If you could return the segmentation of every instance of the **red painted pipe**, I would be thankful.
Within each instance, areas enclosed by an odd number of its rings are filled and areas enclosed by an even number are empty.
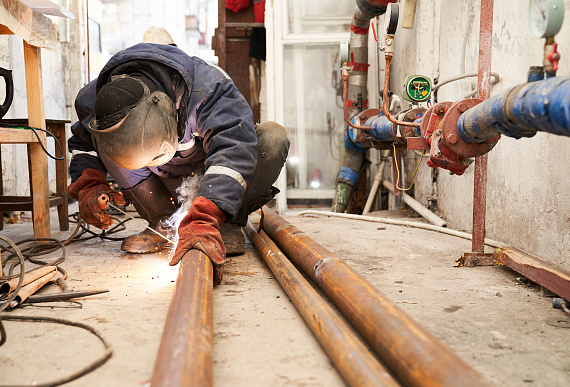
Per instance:
[[[494,0],[481,0],[481,14],[479,43],[478,82],[478,98],[483,99],[489,98],[490,92],[492,45]],[[474,185],[472,248],[472,253],[484,253],[484,248],[486,213],[487,170],[488,154],[476,158],[475,162]]]

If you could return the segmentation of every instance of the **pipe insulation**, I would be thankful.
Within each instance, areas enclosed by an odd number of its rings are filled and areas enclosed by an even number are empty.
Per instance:
[[[307,210],[299,213],[298,216],[309,215],[328,216],[373,222],[410,227],[429,230],[438,232],[450,235],[469,240],[472,240],[472,235],[468,233],[424,223],[406,221],[395,219],[358,215],[312,210]],[[485,244],[494,248],[503,248],[508,246],[507,244],[489,239],[485,237]]]
[[[409,195],[404,192],[403,195],[405,203],[420,215],[428,221],[433,224],[440,227],[447,227],[446,221],[442,219]],[[383,185],[394,195],[394,186],[391,182],[387,180],[383,180]]]
[[[415,387],[426,386],[467,386],[479,387],[491,384],[439,340],[346,263],[265,206],[263,210],[265,215],[262,224],[263,229],[283,252],[319,286],[401,382],[405,386]]]
[[[345,381],[350,386],[387,386],[401,386],[378,361],[347,324],[317,292],[287,258],[263,230],[257,232],[252,223],[248,222],[244,230],[295,306],[297,310],[313,333]]]
[[[487,140],[500,133],[513,138],[532,137],[539,131],[565,136],[570,136],[570,77],[553,77],[545,80],[522,84],[486,100],[463,113],[457,122],[457,131],[461,139],[469,143],[479,143]]]

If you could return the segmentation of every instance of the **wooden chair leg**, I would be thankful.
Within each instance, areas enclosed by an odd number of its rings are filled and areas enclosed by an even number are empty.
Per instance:
[[[69,230],[68,205],[67,178],[67,169],[65,133],[65,123],[55,125],[52,131],[55,137],[58,141],[61,147],[62,152],[60,152],[59,147],[56,146],[55,155],[64,159],[56,161],[56,195],[63,198],[63,204],[57,206],[60,229],[61,231],[65,231]]]

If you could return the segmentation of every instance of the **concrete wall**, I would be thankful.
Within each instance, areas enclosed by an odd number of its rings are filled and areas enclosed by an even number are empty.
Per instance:
[[[487,203],[487,237],[511,244],[567,269],[570,268],[570,180],[566,172],[570,159],[570,138],[540,133],[533,138],[517,140],[503,137],[489,156]],[[443,80],[461,73],[461,47],[468,24],[469,1],[439,0],[431,2],[419,0],[414,30],[399,29],[396,34],[396,50],[390,88],[400,95],[405,76],[418,73]],[[533,38],[528,29],[528,3],[517,0],[495,1],[493,23],[492,71],[499,73],[501,81],[492,88],[491,96],[515,85],[525,82],[529,66],[542,65],[544,39]],[[432,181],[436,173],[439,210],[452,228],[472,231],[473,164],[463,176],[452,176],[446,171],[435,172],[426,166],[424,158],[416,183],[415,194],[417,199],[426,205],[434,192]],[[473,24],[466,43],[465,72],[477,72],[480,0],[473,0],[474,15]],[[557,38],[562,55],[558,76],[570,77],[570,61],[565,54],[570,51],[570,2],[566,1],[566,20]],[[438,102],[459,100],[470,82],[455,82],[440,88]]]

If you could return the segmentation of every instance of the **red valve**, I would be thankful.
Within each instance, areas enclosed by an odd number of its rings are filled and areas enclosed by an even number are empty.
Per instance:
[[[552,63],[553,67],[553,71],[556,72],[558,68],[558,63],[560,59],[560,55],[557,51],[557,43],[553,43],[552,47],[552,51],[548,53],[548,60]]]

